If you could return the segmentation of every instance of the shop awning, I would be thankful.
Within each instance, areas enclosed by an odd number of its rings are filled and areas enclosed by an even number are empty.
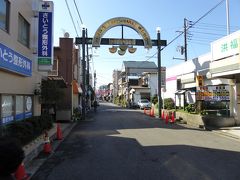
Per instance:
[[[178,90],[174,93],[177,94],[182,94],[186,92],[186,90]]]
[[[67,85],[63,77],[61,76],[62,77],[56,76],[48,76],[48,80],[50,81],[54,81],[58,83],[56,84],[60,85],[58,86],[62,88],[67,88]]]
[[[72,81],[73,90],[73,94],[81,94],[83,92],[82,89],[79,85],[77,81],[75,80]]]

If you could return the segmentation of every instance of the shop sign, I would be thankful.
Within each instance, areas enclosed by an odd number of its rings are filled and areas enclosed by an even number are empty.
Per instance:
[[[165,88],[166,86],[166,67],[161,67],[161,88]]]
[[[117,26],[126,26],[131,28],[141,35],[142,38],[144,42],[144,47],[148,49],[152,48],[152,42],[148,32],[146,30],[143,26],[136,21],[132,19],[123,17],[118,17],[110,19],[109,20],[105,22],[99,27],[95,33],[92,44],[93,47],[100,47],[101,39],[104,34],[110,29]],[[135,42],[130,42],[133,43]]]
[[[29,59],[23,56],[17,52],[4,45],[0,43],[0,68],[10,71],[26,76],[31,76],[32,74],[32,61]]]
[[[198,75],[197,77],[196,75],[196,85],[197,87],[201,87],[204,86],[203,77],[202,75]]]
[[[230,99],[229,86],[225,86],[224,85],[220,86],[207,86],[197,87],[196,98],[197,100],[210,101],[229,101]]]
[[[8,124],[14,120],[14,116],[6,116],[8,117],[3,117],[2,120],[2,125],[4,125]]]
[[[236,55],[239,55],[240,49],[240,31],[238,31],[236,32],[231,34],[218,40],[213,42],[212,45],[212,59],[215,60],[219,60]]]
[[[53,23],[52,19],[53,13],[53,2],[51,1],[44,1],[40,3],[39,11],[38,34],[38,64],[41,65],[52,65],[53,50],[52,35],[52,29]]]

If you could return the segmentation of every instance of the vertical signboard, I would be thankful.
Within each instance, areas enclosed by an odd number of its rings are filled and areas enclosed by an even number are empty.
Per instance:
[[[197,75],[196,78],[196,86],[199,87],[200,87],[204,86],[203,77],[202,75]]]
[[[165,88],[166,86],[166,67],[161,67],[161,88]]]
[[[52,65],[53,53],[53,39],[52,35],[53,27],[53,2],[51,1],[42,1],[44,2],[40,2],[39,9],[39,13],[38,32],[38,64],[41,65]]]

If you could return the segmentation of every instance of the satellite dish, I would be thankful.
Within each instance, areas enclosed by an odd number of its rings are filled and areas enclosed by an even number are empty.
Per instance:
[[[70,36],[68,32],[65,32],[64,34],[64,38],[69,38],[69,36]]]

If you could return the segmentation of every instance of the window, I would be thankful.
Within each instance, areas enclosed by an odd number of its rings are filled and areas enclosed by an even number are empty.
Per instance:
[[[29,43],[30,39],[29,41],[30,33],[30,25],[24,18],[21,14],[19,14],[18,19],[18,41],[20,42],[27,47],[29,47]]]
[[[0,0],[0,29],[5,30],[7,32],[9,32],[9,16],[10,8],[10,4],[8,0]]]
[[[24,119],[24,96],[16,96],[16,114],[15,119],[18,120]]]
[[[1,106],[2,114],[1,116],[2,120],[2,124],[6,124],[14,120],[14,115],[13,117],[14,109],[14,101],[13,96],[9,95],[3,95],[2,97]]]
[[[32,104],[33,100],[32,102],[32,97],[30,96],[25,96],[25,118],[31,117],[32,115]]]

